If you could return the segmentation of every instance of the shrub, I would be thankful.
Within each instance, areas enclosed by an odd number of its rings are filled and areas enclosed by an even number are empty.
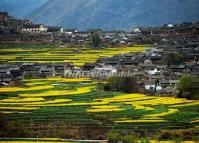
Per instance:
[[[168,65],[178,65],[183,63],[183,56],[181,54],[175,53],[171,53],[167,55],[167,59]]]
[[[150,143],[150,140],[147,138],[141,138],[140,141],[140,143]]]
[[[197,99],[199,98],[198,95],[199,97],[198,91],[199,93],[199,79],[197,78],[193,79],[195,78],[193,78],[189,75],[184,75],[179,81],[179,83],[177,85],[178,90],[180,91],[178,95],[178,97],[182,98],[191,99]]]
[[[92,38],[92,45],[93,47],[97,47],[101,44],[101,40],[99,34],[97,33],[93,33]]]
[[[108,79],[108,83],[106,85],[105,83],[104,90],[111,91],[117,91],[129,93],[136,93],[138,90],[137,82],[136,78],[132,77],[112,77]]]
[[[115,132],[109,132],[107,136],[108,136],[109,143],[118,143],[116,142],[120,141],[121,137],[119,133]]]
[[[125,135],[127,136],[122,136],[121,139],[122,142],[125,143],[137,143],[138,141],[138,140],[135,136],[131,135]]]

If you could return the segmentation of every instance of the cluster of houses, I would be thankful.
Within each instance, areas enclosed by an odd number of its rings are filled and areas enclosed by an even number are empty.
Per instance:
[[[139,83],[139,92],[143,93],[147,92],[151,93],[156,92],[159,94],[163,94],[176,95],[177,90],[176,86],[179,80],[183,75],[188,74],[195,78],[199,78],[199,41],[191,45],[190,47],[190,43],[184,44],[176,44],[147,49],[144,53],[128,53],[130,54],[119,55],[109,58],[98,59],[96,63],[89,64],[85,64],[83,70],[95,71],[99,69],[99,64],[103,73],[105,70],[108,76],[110,72],[130,72],[132,76],[136,77],[136,78]],[[174,53],[177,54],[182,55],[181,63],[173,64],[169,62],[169,55]],[[199,84],[195,87],[199,88]]]
[[[92,78],[103,79],[112,76],[116,73],[117,77],[119,73],[128,73],[124,76],[131,76],[136,77],[139,87],[139,92],[142,93],[147,93],[145,92],[172,95],[176,95],[176,86],[180,78],[185,74],[189,74],[195,78],[199,78],[199,42],[192,42],[190,43],[178,43],[170,45],[165,45],[159,46],[152,48],[146,49],[145,52],[139,53],[132,53],[120,55],[116,55],[112,57],[106,58],[102,58],[98,59],[95,63],[87,63],[83,66],[79,68],[75,67],[72,63],[50,63],[46,64],[32,63],[24,63],[15,65],[3,64],[0,65],[0,85],[9,85],[22,79],[27,78],[43,78],[57,76],[67,77],[70,76],[75,77],[88,76]],[[182,58],[180,63],[174,63],[170,62],[169,55],[174,54],[181,55]]]
[[[86,31],[79,31],[76,29],[64,29],[60,27],[53,27],[40,24],[35,24],[28,20],[22,20],[16,19],[10,16],[5,12],[0,12],[0,43],[7,41],[32,41],[48,43],[59,43],[59,47],[65,47],[68,45],[78,45],[76,46],[88,45],[91,41],[92,33],[99,33],[101,41],[101,46],[107,47],[114,46],[112,47],[121,46],[132,46],[135,44],[142,43],[153,44],[155,48],[150,48],[141,53],[132,53],[105,58],[100,58],[94,63],[87,63],[80,68],[77,68],[71,63],[40,64],[36,63],[24,63],[16,65],[0,64],[0,85],[8,85],[12,81],[16,81],[24,78],[60,76],[67,76],[67,73],[74,73],[89,72],[91,76],[96,73],[100,73],[106,78],[110,73],[129,72],[135,77],[136,77],[139,83],[139,92],[156,92],[159,94],[176,94],[176,85],[179,79],[185,74],[189,74],[197,78],[199,77],[199,22],[195,23],[191,23],[185,22],[179,25],[167,24],[163,26],[159,27],[146,28],[138,27],[129,32],[116,30],[110,31],[104,31],[100,29],[90,29]]]
[[[192,38],[197,36],[199,27],[199,22],[191,23],[185,22],[179,25],[167,24],[160,27],[150,27],[146,28],[142,27],[136,27],[131,30],[133,31],[124,31],[120,30],[104,31],[101,29],[89,29],[85,31],[80,31],[77,29],[65,29],[61,27],[47,26],[40,24],[33,24],[30,20],[24,19],[17,19],[13,17],[8,15],[8,13],[4,12],[0,12],[0,42],[8,42],[15,41],[29,43],[36,41],[36,42],[51,43],[59,43],[60,47],[67,46],[83,45],[88,46],[91,42],[93,32],[94,33],[99,33],[101,41],[101,46],[105,47],[124,46],[130,46],[139,43],[152,43],[150,44],[159,43],[164,43],[173,42],[177,41],[183,37],[186,38]]]
[[[11,85],[25,78],[25,79],[32,78],[43,78],[57,76],[64,76],[67,71],[72,71],[76,68],[75,67],[72,63],[58,63],[48,64],[30,63],[23,63],[21,64],[1,64],[0,67],[0,85]]]

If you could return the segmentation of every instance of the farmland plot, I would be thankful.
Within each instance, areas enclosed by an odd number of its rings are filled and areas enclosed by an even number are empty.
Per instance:
[[[26,88],[22,87],[0,87],[0,110],[9,122],[20,119],[25,123],[28,129],[32,129],[41,133],[41,135],[45,137],[49,135],[52,129],[56,128],[56,130],[70,130],[70,128],[77,128],[77,126],[84,128],[82,129],[78,128],[78,131],[85,131],[89,130],[89,126],[86,130],[83,126],[88,126],[88,125],[96,127],[103,128],[107,131],[111,130],[128,132],[131,131],[148,131],[152,130],[156,131],[164,129],[173,130],[177,129],[182,130],[193,130],[198,131],[199,123],[198,121],[199,117],[199,101],[182,99],[171,97],[164,97],[148,96],[141,94],[129,94],[113,92],[106,92],[98,88],[98,82],[84,78],[77,79],[57,78],[50,78],[46,79],[40,79],[24,80],[23,83]],[[55,132],[53,132],[55,136],[52,137],[57,137]]]
[[[86,63],[91,63],[95,62],[98,58],[106,57],[110,57],[114,55],[122,54],[126,54],[131,52],[135,53],[144,51],[146,48],[150,48],[150,46],[148,45],[138,45],[133,47],[119,48],[109,48],[97,50],[93,49],[85,48],[77,49],[79,48],[54,48],[44,47],[40,49],[21,48],[16,48],[0,49],[0,53],[1,57],[0,58],[0,62],[5,63],[19,63],[28,62],[47,63],[68,62],[73,62],[75,66],[81,66],[85,64]],[[80,51],[82,52],[75,52],[77,51],[81,50]]]

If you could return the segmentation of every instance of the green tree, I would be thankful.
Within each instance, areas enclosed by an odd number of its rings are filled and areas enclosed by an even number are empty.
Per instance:
[[[179,97],[190,99],[191,99],[191,95],[190,91],[191,93],[190,89],[193,83],[193,80],[191,76],[189,75],[185,75],[179,80],[179,84],[178,82],[177,87],[180,91]]]
[[[138,90],[137,81],[135,77],[111,77],[106,81],[108,81],[106,85],[104,86],[104,90],[111,91],[117,91],[129,93],[133,93],[138,92]]]
[[[175,53],[169,53],[167,56],[167,61],[168,65],[179,65],[183,63],[183,56],[181,54]]]
[[[101,43],[100,35],[98,33],[94,33],[92,36],[92,46],[94,47],[98,47]]]
[[[138,141],[137,137],[136,137],[132,135],[125,135],[127,136],[122,136],[121,139],[123,143],[137,143]]]
[[[4,113],[0,113],[0,137],[1,137],[5,136],[6,132],[5,134],[6,130],[6,127],[7,123],[4,115],[2,114]]]
[[[111,143],[116,143],[121,140],[121,137],[119,133],[115,132],[110,132],[107,134],[108,138],[108,142]]]

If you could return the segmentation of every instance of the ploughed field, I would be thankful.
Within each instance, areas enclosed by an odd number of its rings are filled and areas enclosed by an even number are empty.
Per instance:
[[[38,134],[42,137],[79,137],[84,136],[88,138],[100,138],[100,136],[111,130],[123,132],[132,132],[130,131],[144,132],[148,131],[152,133],[161,130],[185,130],[189,129],[197,132],[199,129],[199,101],[189,100],[170,97],[166,97],[148,96],[140,94],[130,94],[115,92],[107,92],[102,90],[102,83],[86,78],[78,78],[74,79],[54,77],[55,78],[39,79],[35,79],[23,80],[21,85],[17,87],[0,87],[0,112],[4,115],[8,122],[17,121],[23,122],[25,128],[32,131],[32,137],[36,137]]]
[[[102,49],[96,50],[98,49],[80,48],[56,48],[49,46],[35,47],[29,48],[30,47],[16,48],[0,48],[0,63],[21,63],[28,62],[47,63],[70,62],[74,63],[74,65],[78,66],[82,66],[86,63],[91,63],[95,62],[98,58],[111,57],[114,55],[130,53],[131,52],[135,53],[144,51],[147,47],[150,47],[150,45],[138,45],[133,47],[117,48],[108,48]]]

